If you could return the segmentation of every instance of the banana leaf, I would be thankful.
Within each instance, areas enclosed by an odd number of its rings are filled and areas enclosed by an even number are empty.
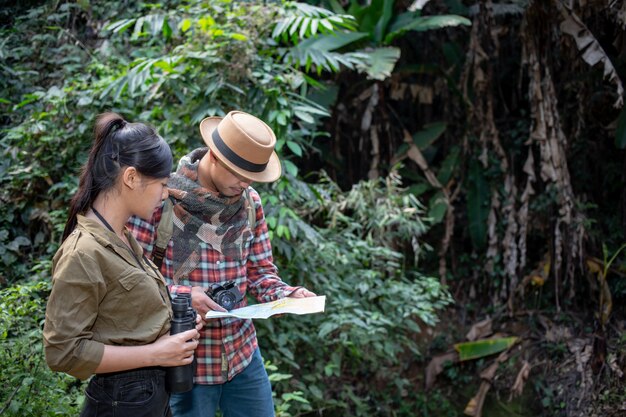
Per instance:
[[[463,361],[481,358],[506,350],[518,341],[519,337],[506,337],[508,338],[484,339],[476,341],[459,343],[454,345],[455,349],[459,354],[459,360]]]

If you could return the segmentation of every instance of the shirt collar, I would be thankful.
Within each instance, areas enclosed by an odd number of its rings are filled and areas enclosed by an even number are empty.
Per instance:
[[[109,230],[96,220],[88,218],[82,215],[77,215],[77,225],[86,232],[93,236],[96,242],[104,247],[112,249],[118,255],[134,266],[138,266],[145,270],[150,270],[142,260],[144,255],[141,247],[132,236],[128,229],[125,228],[124,232],[132,248],[130,248],[113,232]],[[136,265],[138,261],[141,265]]]

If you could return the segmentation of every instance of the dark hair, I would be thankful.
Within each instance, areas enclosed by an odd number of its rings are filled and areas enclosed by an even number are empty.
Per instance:
[[[77,222],[77,215],[86,213],[98,195],[114,186],[119,175],[125,167],[135,167],[140,174],[153,178],[165,178],[171,173],[173,161],[171,150],[168,144],[156,132],[153,128],[142,123],[129,123],[116,113],[107,112],[98,116],[94,130],[95,141],[90,150],[88,159],[81,172],[78,190],[71,201],[68,219],[63,234],[63,241],[73,231]]]

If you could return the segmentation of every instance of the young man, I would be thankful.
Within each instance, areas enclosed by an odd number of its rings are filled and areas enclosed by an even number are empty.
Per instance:
[[[273,182],[281,176],[281,164],[274,150],[276,140],[274,132],[261,120],[244,112],[232,111],[223,118],[209,116],[200,123],[200,132],[208,148],[197,149],[181,159],[177,170],[168,181],[171,209],[173,225],[167,233],[158,223],[168,218],[163,209],[158,209],[149,223],[133,216],[128,225],[150,258],[156,251],[157,264],[160,250],[155,247],[159,233],[172,235],[164,251],[161,271],[168,281],[172,293],[191,292],[193,308],[203,317],[210,310],[225,311],[214,301],[216,286],[232,282],[242,296],[237,298],[235,308],[246,306],[245,294],[249,293],[260,302],[267,302],[286,297],[310,297],[316,295],[302,287],[292,287],[283,282],[277,274],[260,197],[250,185],[254,182]],[[171,405],[174,416],[213,417],[219,408],[225,416],[274,416],[271,387],[259,350],[253,321],[233,318],[209,319],[201,332],[200,343],[196,351],[197,367],[193,389],[187,393],[172,394]],[[214,290],[212,299],[206,294]]]

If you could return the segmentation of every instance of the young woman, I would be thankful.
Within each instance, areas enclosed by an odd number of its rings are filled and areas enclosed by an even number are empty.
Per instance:
[[[43,332],[46,360],[52,370],[65,372],[83,380],[95,374],[88,384],[82,416],[170,416],[169,395],[165,386],[165,367],[191,364],[198,343],[200,323],[193,329],[170,336],[169,330],[172,311],[165,281],[154,265],[144,257],[142,249],[125,227],[127,220],[133,215],[148,219],[167,196],[167,179],[172,167],[172,157],[170,147],[152,128],[140,123],[129,123],[117,114],[106,113],[98,117],[95,128],[95,140],[81,175],[78,190],[71,203],[62,243],[53,260],[53,284],[46,311],[46,318]]]

